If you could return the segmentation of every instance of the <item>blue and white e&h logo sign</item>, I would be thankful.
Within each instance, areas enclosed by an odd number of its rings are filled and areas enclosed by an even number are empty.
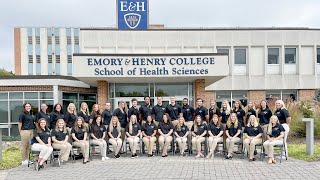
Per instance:
[[[118,29],[147,29],[148,27],[148,0],[119,0],[117,1],[118,23]]]

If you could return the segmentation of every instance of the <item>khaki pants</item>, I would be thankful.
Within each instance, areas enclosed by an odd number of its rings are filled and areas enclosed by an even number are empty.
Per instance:
[[[264,124],[266,125],[261,126],[263,131],[263,137],[266,139],[267,130],[268,126],[268,124]]]
[[[201,152],[201,143],[205,141],[205,137],[192,137],[192,146],[196,149],[198,153]]]
[[[185,125],[188,127],[189,131],[191,131],[191,129],[194,123],[193,121],[187,121],[186,120]]]
[[[59,155],[61,160],[66,161],[67,161],[71,151],[72,147],[73,146],[69,143],[67,142],[63,144],[57,143],[53,143],[52,146],[55,150],[56,149],[60,150]]]
[[[30,151],[29,148],[29,142],[32,137],[33,139],[33,130],[22,130],[20,131],[21,139],[21,147],[22,157],[22,161],[27,160],[28,160],[28,156]]]
[[[175,139],[177,140],[180,151],[180,152],[182,155],[185,150],[187,146],[187,138],[185,137],[181,137],[183,138],[179,138]]]
[[[82,153],[85,159],[88,159],[89,157],[89,145],[88,141],[80,142],[75,142],[77,141],[73,142],[73,145],[76,147],[80,147]]]
[[[43,145],[38,143],[34,143],[31,148],[32,151],[40,151],[39,158],[41,158],[45,160],[47,160],[50,156],[52,154],[53,148],[51,146]]]
[[[263,143],[264,149],[265,149],[265,153],[267,154],[269,158],[273,158],[274,156],[274,145],[281,145],[283,144],[283,140],[282,139],[280,140],[274,140],[271,142],[268,140]]]
[[[172,120],[172,123],[174,127],[178,124],[179,121],[177,120]]]
[[[210,136],[208,139],[210,152],[211,155],[215,153],[214,152],[218,143],[218,142],[222,142],[223,140],[223,138],[221,137],[214,138]]]
[[[246,138],[243,143],[244,143],[244,145],[248,152],[249,156],[249,158],[253,158],[254,156],[255,145],[261,142],[261,138],[257,139],[254,139],[250,140],[247,138]]]
[[[150,139],[146,137],[143,137],[143,141],[147,149],[149,155],[151,155],[153,151],[154,144],[156,141],[157,140],[156,137],[151,137]]]
[[[139,142],[139,137],[131,137],[133,138],[128,137],[127,140],[129,143],[132,154],[136,154],[136,150]]]
[[[113,149],[115,153],[116,156],[119,152],[122,146],[122,139],[120,138],[117,139],[109,139],[109,143],[111,143],[113,147]]]
[[[159,140],[159,144],[162,150],[162,153],[163,155],[167,155],[167,150],[173,138],[171,137],[173,136],[166,136],[166,137],[162,135],[160,135]]]
[[[159,122],[158,121],[154,121],[154,124],[157,126],[159,126]]]
[[[228,137],[226,140],[226,147],[228,151],[229,154],[232,155],[234,147],[234,143],[236,143],[240,142],[240,138],[238,137],[234,137],[234,138],[230,140]]]
[[[98,145],[100,150],[101,156],[102,157],[106,157],[107,148],[107,144],[105,140],[97,140],[93,139],[92,141],[91,139],[91,144],[96,145]]]

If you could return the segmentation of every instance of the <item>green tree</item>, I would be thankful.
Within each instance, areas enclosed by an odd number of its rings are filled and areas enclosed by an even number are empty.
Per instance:
[[[15,75],[11,72],[9,72],[4,69],[0,69],[0,76],[12,76]]]

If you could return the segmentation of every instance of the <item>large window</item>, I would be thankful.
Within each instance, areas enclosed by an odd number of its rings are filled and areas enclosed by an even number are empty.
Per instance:
[[[285,64],[295,64],[296,62],[296,48],[285,48]]]
[[[82,102],[86,102],[88,106],[90,113],[92,110],[92,106],[97,103],[96,94],[88,94],[70,93],[64,92],[63,95],[63,112],[65,113],[67,110],[67,106],[68,108],[69,103],[74,103],[77,109],[77,113],[79,111]]]
[[[222,102],[225,100],[229,101],[228,102],[232,109],[232,107],[235,101],[241,101],[242,105],[245,106],[247,105],[247,91],[216,91],[216,99],[218,107],[221,107]]]
[[[266,100],[270,101],[275,100],[281,99],[282,100],[286,103],[293,102],[291,101],[296,101],[297,99],[297,92],[299,91],[295,90],[267,90],[266,93]]]
[[[268,64],[279,64],[279,48],[268,48]]]
[[[234,49],[234,64],[239,64],[241,65],[246,64],[246,49],[244,48],[238,48]]]

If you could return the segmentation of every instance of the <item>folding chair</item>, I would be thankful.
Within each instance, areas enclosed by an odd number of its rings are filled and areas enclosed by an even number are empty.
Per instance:
[[[142,135],[140,132],[139,141],[138,143],[140,155],[144,154],[143,153],[142,150],[143,152],[142,147],[143,146],[142,143],[143,145],[142,139]],[[125,147],[126,157],[128,153],[128,145],[130,150],[130,145],[127,139],[127,135],[125,138]]]
[[[28,168],[32,163],[34,166],[35,171],[36,169],[36,163],[38,163],[37,159],[34,158],[37,156],[39,156],[40,152],[41,151],[33,151],[31,145],[32,147],[32,139],[34,138],[29,139],[29,141],[30,151],[28,157],[29,161],[28,164]],[[49,160],[50,161],[50,165],[52,160],[50,156],[50,159],[49,159],[45,161],[47,165],[47,161]]]
[[[223,140],[217,143],[217,147],[216,147],[215,151],[218,151],[221,155],[223,159],[225,155],[224,151],[225,152],[224,136],[224,135],[223,133],[221,137],[222,139]],[[208,139],[208,154],[210,152],[210,148],[209,141]],[[222,144],[222,148],[220,148],[221,146]]]
[[[263,145],[264,141],[264,137],[262,134],[261,138],[261,142],[255,145],[255,152],[258,146],[259,148],[260,146],[260,158],[259,156],[260,161],[263,161],[263,156],[264,152],[263,148],[264,150]],[[245,151],[246,149],[244,145],[243,146],[242,153],[243,151],[242,156],[242,160],[244,157]],[[247,156],[248,154],[248,149],[247,151]]]
[[[287,159],[286,145],[284,144],[286,144],[285,139],[285,137],[283,137],[283,143],[280,145],[274,145],[274,148],[279,148],[280,150],[280,164],[282,161],[283,151],[285,153],[286,161]]]

